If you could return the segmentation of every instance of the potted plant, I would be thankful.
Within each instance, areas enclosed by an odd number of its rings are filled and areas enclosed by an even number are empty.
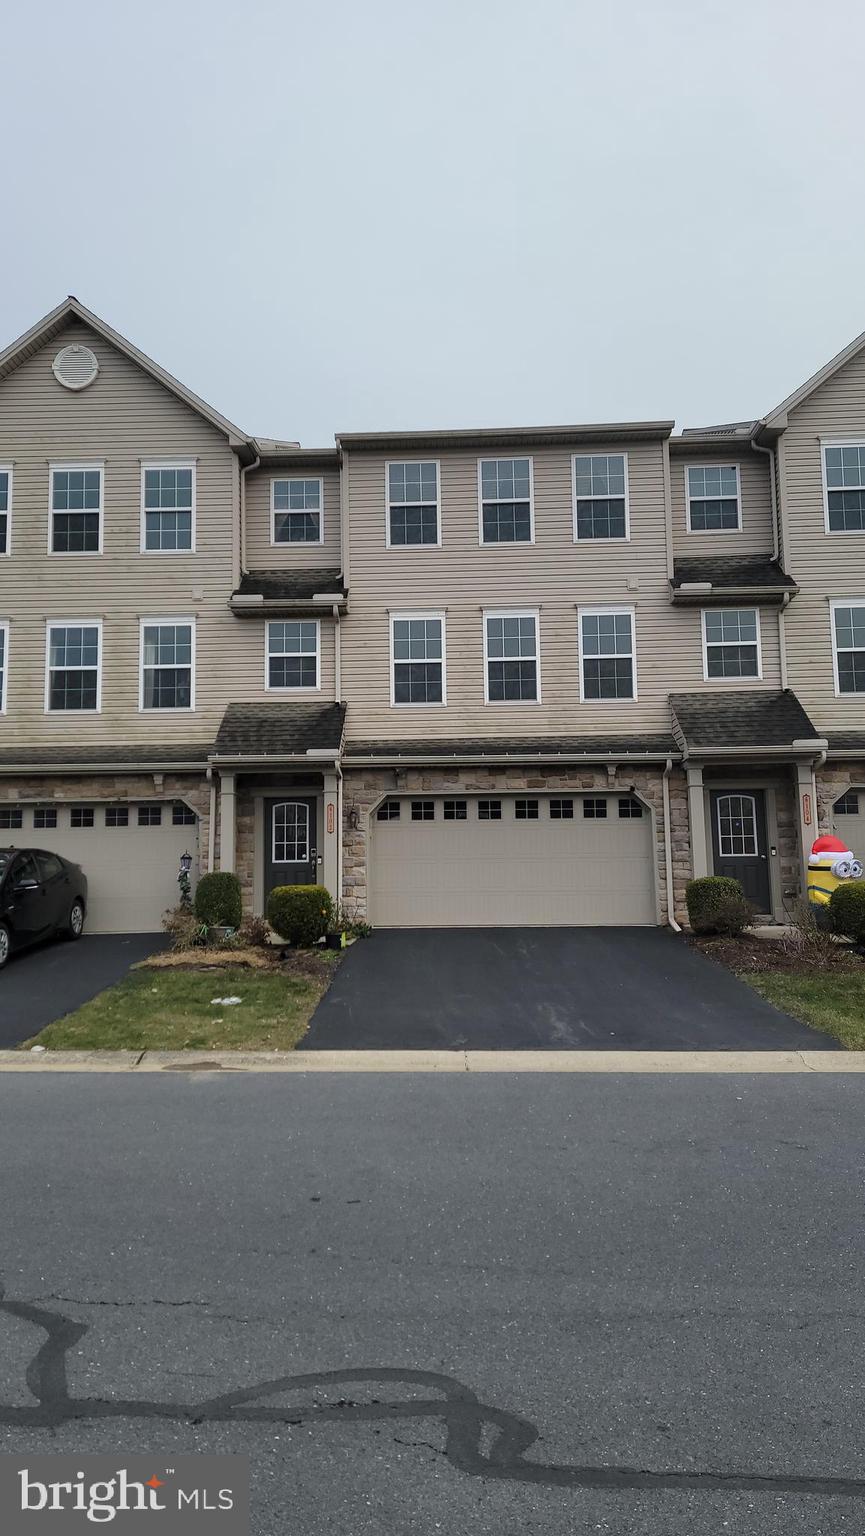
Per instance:
[[[221,871],[205,874],[199,881],[195,894],[195,916],[206,926],[208,941],[223,943],[237,931],[242,920],[242,897],[240,881],[234,873]]]

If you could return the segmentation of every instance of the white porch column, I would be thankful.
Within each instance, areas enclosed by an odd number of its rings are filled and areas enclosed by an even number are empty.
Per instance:
[[[341,899],[338,874],[339,864],[338,852],[341,833],[339,824],[338,805],[338,780],[336,772],[327,772],[323,774],[324,791],[323,798],[323,813],[324,821],[320,848],[323,858],[321,881],[336,904]]]
[[[687,784],[692,862],[692,873],[694,878],[701,878],[709,874],[706,831],[703,777],[703,766],[689,763],[687,767]]]
[[[814,776],[811,763],[799,760],[796,764],[797,819],[800,859],[800,895],[805,898],[807,891],[808,860],[812,844],[818,833]]]
[[[220,771],[220,818],[219,841],[219,866],[222,871],[234,873],[236,865],[236,789],[234,772]]]

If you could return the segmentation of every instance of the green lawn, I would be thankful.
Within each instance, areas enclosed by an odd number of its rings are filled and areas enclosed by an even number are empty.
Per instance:
[[[140,968],[69,1015],[52,1023],[26,1043],[24,1049],[37,1043],[50,1049],[167,1050],[194,1049],[293,1049],[305,1034],[313,1010],[328,986],[339,956],[330,953],[306,957],[296,972],[278,967],[263,971],[234,966],[206,971]],[[221,1007],[212,1003],[213,997],[240,996],[241,1004]]]
[[[856,1050],[865,1049],[865,967],[850,971],[828,972],[823,971],[799,972],[770,971],[745,973],[740,976],[775,1006],[839,1040],[847,1049]]]

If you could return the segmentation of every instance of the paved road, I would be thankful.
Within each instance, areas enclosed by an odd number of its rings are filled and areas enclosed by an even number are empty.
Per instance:
[[[666,930],[635,928],[378,931],[349,950],[332,985],[316,1011],[303,1047],[327,1049],[690,1049],[715,1050],[835,1049],[834,1041],[775,1010],[744,983]]]
[[[252,1456],[255,1536],[410,1536],[529,1536],[603,1532],[626,1536],[811,1536],[861,1533],[865,1519],[865,1410],[862,1189],[865,1082],[861,1077],[465,1076],[312,1075],[301,1078],[169,1074],[144,1077],[0,1075],[4,1314],[0,1313],[0,1445],[8,1451],[150,1450],[168,1466],[178,1451],[232,1449]],[[54,1329],[29,1390],[23,1372]],[[60,1317],[81,1330],[57,1332]]]
[[[124,976],[132,964],[164,946],[166,939],[164,933],[136,935],[86,935],[77,942],[50,942],[14,956],[0,974],[0,1049],[14,1047],[54,1020],[70,1012]]]

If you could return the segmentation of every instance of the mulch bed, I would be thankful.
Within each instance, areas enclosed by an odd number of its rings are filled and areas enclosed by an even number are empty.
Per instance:
[[[816,970],[849,971],[858,969],[865,963],[860,952],[847,945],[837,944],[828,955],[814,954],[807,943],[799,944],[790,939],[757,939],[746,934],[739,938],[688,935],[686,940],[688,944],[737,974],[769,972],[812,973]]]

